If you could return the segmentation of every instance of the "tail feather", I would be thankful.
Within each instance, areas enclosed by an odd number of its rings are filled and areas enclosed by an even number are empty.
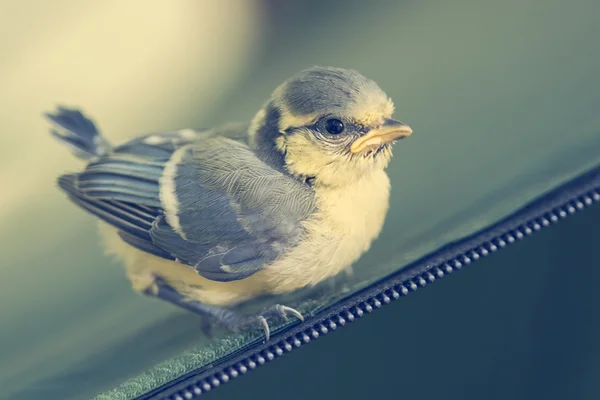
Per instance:
[[[50,132],[58,140],[69,147],[74,154],[80,158],[87,160],[95,159],[110,152],[112,148],[109,142],[104,139],[99,132],[94,123],[78,110],[62,107],[58,107],[54,113],[49,113],[45,114],[46,118],[54,125]]]

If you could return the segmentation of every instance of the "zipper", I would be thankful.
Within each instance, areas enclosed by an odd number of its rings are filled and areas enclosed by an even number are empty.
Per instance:
[[[319,312],[306,321],[273,335],[270,341],[259,345],[252,343],[214,364],[199,368],[138,398],[143,399],[186,400],[193,399],[257,367],[335,330],[385,305],[435,281],[457,270],[574,214],[600,201],[600,165],[594,169],[546,194],[495,224],[464,239],[449,244],[374,284]]]

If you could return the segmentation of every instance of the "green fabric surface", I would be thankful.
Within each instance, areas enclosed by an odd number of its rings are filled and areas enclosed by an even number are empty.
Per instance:
[[[597,78],[600,62],[596,39],[600,36],[600,5],[595,1],[575,1],[568,5],[556,0],[509,1],[492,3],[431,1],[318,8],[317,2],[310,2],[284,25],[265,54],[261,54],[250,74],[211,121],[200,121],[206,126],[227,120],[248,120],[271,92],[283,79],[302,68],[316,64],[355,68],[376,81],[396,102],[397,117],[414,128],[414,136],[397,144],[389,173],[392,180],[391,208],[381,237],[354,267],[355,276],[346,291],[331,292],[326,284],[312,291],[299,293],[277,301],[300,308],[307,315],[385,276],[449,242],[471,234],[504,217],[532,199],[600,163],[600,82]],[[25,243],[42,239],[40,224],[20,224],[4,243],[23,240],[0,255],[0,262],[18,266],[19,275],[0,282],[0,292],[9,300],[0,305],[0,321],[9,321],[0,332],[0,352],[9,363],[0,361],[0,384],[8,398],[88,398],[102,392],[96,399],[132,399],[191,370],[212,363],[261,337],[260,332],[226,335],[210,342],[200,334],[199,322],[193,315],[132,293],[121,269],[102,254],[91,218],[64,201],[53,216],[40,219],[46,226],[74,232],[68,239],[46,252],[43,260],[27,254]],[[24,290],[35,279],[35,297]]]

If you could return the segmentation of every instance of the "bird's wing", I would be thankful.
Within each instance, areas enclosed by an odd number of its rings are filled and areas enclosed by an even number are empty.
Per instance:
[[[221,281],[237,280],[249,276],[300,241],[303,231],[301,223],[314,211],[314,195],[309,187],[266,165],[243,143],[222,137],[200,137],[189,144],[171,146],[157,139],[138,139],[91,163],[85,171],[78,175],[69,175],[61,178],[61,185],[79,205],[118,228],[124,241],[142,250],[161,257],[178,260],[193,267],[206,278]]]

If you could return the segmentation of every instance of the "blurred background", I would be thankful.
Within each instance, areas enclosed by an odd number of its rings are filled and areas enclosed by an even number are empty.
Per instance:
[[[357,267],[357,288],[394,271],[446,243],[481,229],[547,190],[600,163],[600,88],[597,40],[600,34],[600,7],[595,0],[578,0],[566,5],[557,0],[511,0],[493,3],[464,0],[449,3],[441,0],[381,2],[343,1],[112,1],[97,2],[72,0],[0,2],[0,249],[0,398],[82,399],[104,392],[176,355],[204,347],[197,323],[186,313],[133,294],[119,264],[102,255],[92,218],[70,204],[54,185],[57,175],[80,168],[81,164],[50,138],[42,113],[59,104],[84,108],[110,140],[117,143],[139,134],[249,120],[279,83],[299,70],[316,64],[355,68],[378,83],[395,100],[398,118],[412,125],[416,134],[397,148],[390,172],[393,184],[392,207],[383,235]],[[599,266],[593,248],[600,234],[598,210],[592,210],[521,245],[486,262],[497,267],[473,269],[411,296],[379,315],[320,341],[278,363],[211,394],[215,398],[253,393],[269,398],[296,398],[314,393],[343,398],[361,398],[372,390],[382,396],[407,395],[412,398],[530,398],[545,388],[546,398],[599,398],[600,345],[591,272]],[[578,267],[580,281],[564,274]],[[431,391],[438,382],[443,391]]]

